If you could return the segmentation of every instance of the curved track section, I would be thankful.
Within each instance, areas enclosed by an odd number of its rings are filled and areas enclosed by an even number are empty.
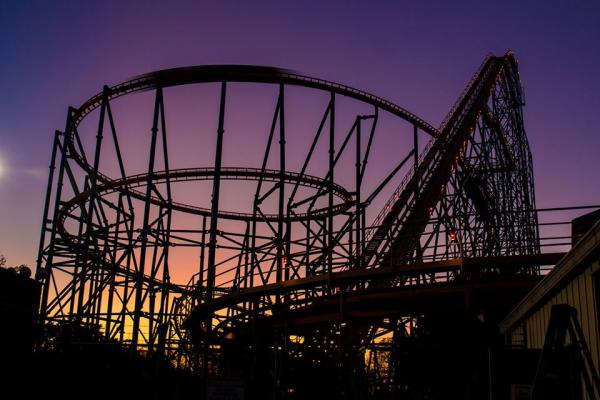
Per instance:
[[[94,195],[103,195],[125,190],[131,196],[140,200],[145,200],[145,194],[134,188],[146,186],[148,182],[148,174],[137,174],[122,179],[108,180],[106,184],[99,185],[95,188]],[[151,181],[154,186],[169,181],[170,183],[209,180],[213,180],[215,172],[213,168],[196,168],[154,172]],[[276,170],[263,170],[251,168],[222,168],[220,172],[222,180],[258,180],[276,182],[280,180],[280,172]],[[65,202],[60,210],[58,225],[58,232],[64,235],[75,236],[65,231],[64,222],[69,216],[73,216],[76,208],[85,203],[93,193],[90,189]],[[210,216],[212,211],[208,208],[204,208],[172,201],[167,203],[165,199],[152,195],[149,200],[153,204],[160,206],[167,206],[175,210],[190,214]],[[326,183],[323,179],[314,176],[297,174],[287,171],[284,178],[286,183],[293,183],[302,186],[317,189],[324,187]],[[334,216],[350,208],[352,200],[350,193],[343,187],[335,183],[332,185],[334,195],[341,201],[335,205],[332,210]],[[313,209],[310,214],[304,213],[297,213],[290,217],[289,221],[296,221],[311,218],[317,218],[327,216],[328,208]],[[235,220],[250,221],[253,217],[252,213],[245,213],[220,210],[217,215],[220,218]],[[273,214],[264,214],[264,219],[270,221],[277,221],[280,216]]]
[[[105,89],[78,108],[69,109],[65,131],[55,140],[38,264],[37,278],[45,282],[42,300],[42,317],[57,320],[90,320],[90,314],[107,321],[106,334],[109,338],[131,336],[123,332],[126,318],[133,318],[133,344],[143,334],[145,342],[156,339],[151,322],[147,332],[140,333],[140,321],[147,318],[142,312],[129,312],[131,300],[134,309],[151,307],[147,303],[153,291],[161,292],[160,320],[171,318],[167,311],[172,301],[170,293],[193,293],[206,291],[209,299],[238,286],[254,285],[254,280],[266,283],[334,268],[345,268],[344,253],[351,254],[353,245],[348,223],[358,230],[366,208],[360,202],[360,186],[349,191],[333,180],[335,167],[353,135],[359,137],[360,126],[372,121],[367,148],[356,152],[356,181],[362,180],[364,174],[380,111],[385,111],[431,136],[440,134],[433,126],[399,106],[379,97],[351,87],[271,67],[225,65],[221,66],[198,66],[156,71]],[[222,165],[219,146],[214,167],[175,169],[168,168],[163,88],[203,83],[219,83],[222,88],[218,136],[223,134],[226,85],[232,81],[276,85],[280,88],[262,168],[231,168]],[[153,90],[156,95],[149,171],[140,174],[125,175],[126,155],[121,153],[110,102],[122,96]],[[284,110],[284,87],[292,85],[327,93],[330,100],[304,164],[295,172],[285,165]],[[168,271],[169,248],[197,247],[201,254],[200,279],[195,288],[173,290]],[[254,181],[257,186],[251,213],[226,211],[218,205],[220,182],[227,181]],[[345,97],[373,107],[373,115],[358,115],[341,148],[334,149],[336,97]],[[210,208],[177,201],[172,195],[171,184],[204,180],[214,182]],[[318,139],[327,128],[329,132],[328,166],[322,178],[307,173]],[[85,154],[79,124],[96,109],[100,115],[94,155]],[[99,168],[101,153],[107,152],[101,143],[109,138],[113,140],[119,178],[110,177]],[[195,229],[173,227],[174,213],[204,218]],[[279,134],[280,169],[266,169],[272,141]],[[156,144],[160,139],[164,148],[164,170],[155,169]],[[346,230],[349,243],[338,248],[334,230]],[[272,200],[279,196],[276,213],[264,211],[262,204]],[[242,228],[226,229],[218,227],[226,220],[243,222]],[[68,275],[69,284],[57,284],[55,279],[61,274]],[[314,194],[299,198],[295,195],[309,188]],[[120,302],[120,315],[111,312],[115,301]],[[289,233],[299,228],[306,231],[303,237]],[[110,307],[106,316],[98,316],[99,308]],[[57,163],[59,171],[57,179],[52,175]],[[56,199],[51,204],[54,183]]]

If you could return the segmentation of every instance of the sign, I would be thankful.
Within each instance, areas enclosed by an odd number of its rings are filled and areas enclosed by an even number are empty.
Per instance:
[[[243,380],[239,379],[209,379],[207,383],[207,400],[244,400],[244,387]]]

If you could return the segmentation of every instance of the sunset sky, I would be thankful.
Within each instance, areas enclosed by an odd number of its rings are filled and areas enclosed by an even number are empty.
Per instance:
[[[152,70],[198,64],[251,64],[277,66],[356,87],[390,100],[438,126],[487,52],[501,54],[512,48],[519,62],[526,97],[525,122],[533,155],[538,208],[600,204],[600,126],[600,1],[490,2],[475,1],[447,2],[373,1],[255,1],[187,2],[129,1],[86,2],[0,1],[0,253],[6,256],[10,264],[35,264],[53,132],[64,127],[67,106],[78,106],[102,88]]]

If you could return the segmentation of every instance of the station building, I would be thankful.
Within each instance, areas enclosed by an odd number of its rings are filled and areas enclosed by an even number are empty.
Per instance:
[[[538,385],[549,392],[549,398],[558,398],[561,390],[565,390],[566,398],[598,399],[598,373],[600,365],[600,327],[599,322],[600,300],[600,220],[600,210],[574,220],[572,226],[573,247],[556,265],[550,273],[532,290],[523,299],[503,320],[500,327],[508,346],[514,349],[527,349],[540,351],[540,358],[531,391],[535,392],[534,386]],[[542,398],[539,391],[533,398]]]

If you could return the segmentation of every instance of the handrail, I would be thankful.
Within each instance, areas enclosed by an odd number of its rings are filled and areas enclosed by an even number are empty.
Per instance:
[[[439,131],[443,132],[449,120],[459,107],[461,102],[463,101],[466,95],[471,89],[486,64],[494,56],[490,52],[484,59],[461,93],[445,117],[440,125]]]

